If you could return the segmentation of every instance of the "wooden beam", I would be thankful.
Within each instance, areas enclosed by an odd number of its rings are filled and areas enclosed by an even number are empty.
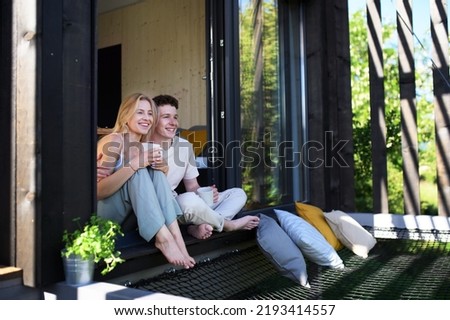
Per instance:
[[[339,209],[346,211],[355,211],[353,143],[353,133],[352,124],[353,114],[351,104],[351,87],[350,54],[348,14],[348,2],[336,0],[333,6],[326,6],[327,40],[328,67],[327,78],[328,83],[326,97],[327,101],[324,107],[329,119],[323,119],[328,125],[326,136],[327,156],[325,167],[327,171],[326,176],[329,196],[326,202],[326,209]]]
[[[438,214],[441,216],[450,216],[450,89],[449,66],[448,26],[447,5],[447,0],[430,0],[431,29],[431,33],[433,44],[432,58],[434,63],[433,70],[434,97],[435,117],[436,148],[437,152],[436,159],[437,164],[438,204]]]
[[[310,202],[327,210],[338,209],[354,211],[354,170],[352,132],[352,114],[351,103],[348,10],[346,2],[335,0],[331,6],[329,1],[305,1],[307,66],[308,100],[308,142],[319,142],[322,148],[317,148],[313,153],[312,158],[324,160],[320,164],[309,170],[310,176]]]
[[[397,28],[399,41],[398,50],[399,69],[401,116],[402,149],[403,167],[403,183],[404,213],[416,215],[420,214],[420,192],[418,142],[416,99],[414,51],[414,46],[412,18],[412,0],[397,0],[397,6],[398,15],[397,18]]]
[[[0,179],[0,208],[0,263],[11,265],[15,263],[15,241],[11,240],[15,238],[15,212],[13,211],[15,200],[15,187],[14,173],[12,167],[15,144],[13,128],[15,124],[12,121],[13,106],[12,95],[13,97],[12,85],[13,59],[17,56],[12,54],[13,18],[12,11],[13,3],[10,1],[2,1],[0,5],[0,41],[1,39],[0,51],[0,142],[2,149],[0,160],[0,166],[6,174],[2,174],[2,179]]]
[[[369,52],[370,93],[371,121],[372,158],[373,176],[373,212],[378,213],[387,213],[389,209],[388,202],[387,159],[386,138],[385,107],[384,100],[385,96],[384,87],[384,82],[382,40],[381,9],[380,0],[367,0],[367,7],[368,30]]]
[[[36,240],[36,143],[36,95],[37,63],[36,59],[37,49],[36,35],[37,31],[36,15],[37,10],[36,3],[24,0],[14,1],[13,7],[14,27],[13,33],[14,51],[16,58],[14,65],[15,72],[14,76],[13,101],[15,111],[12,115],[14,126],[15,154],[13,155],[15,170],[15,209],[17,222],[16,239],[16,257],[15,266],[24,269],[24,283],[33,287],[36,283],[36,276],[35,271],[38,252],[35,250]]]
[[[41,3],[40,22],[42,30],[41,41],[42,48],[40,59],[40,91],[38,126],[40,149],[40,158],[38,171],[40,172],[39,191],[40,198],[39,207],[39,239],[37,249],[40,259],[36,272],[39,276],[39,284],[44,286],[64,279],[60,251],[62,247],[62,234],[65,229],[72,230],[78,226],[72,220],[79,217],[82,223],[94,213],[96,208],[95,167],[96,121],[96,91],[95,68],[96,64],[95,31],[96,12],[95,1],[46,0]]]

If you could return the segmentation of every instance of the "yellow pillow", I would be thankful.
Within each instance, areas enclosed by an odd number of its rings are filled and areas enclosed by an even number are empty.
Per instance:
[[[338,239],[326,220],[323,211],[319,208],[312,205],[305,204],[300,202],[296,202],[295,205],[297,214],[301,217],[307,221],[317,229],[325,238],[332,247],[336,250],[340,250],[344,248],[344,247],[340,240]]]

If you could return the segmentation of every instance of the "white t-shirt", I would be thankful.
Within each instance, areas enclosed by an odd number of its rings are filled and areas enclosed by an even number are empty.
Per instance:
[[[164,156],[168,164],[169,170],[167,174],[167,178],[173,192],[177,188],[180,182],[184,179],[193,179],[198,177],[199,173],[196,164],[194,155],[193,148],[190,142],[177,136],[176,135],[171,146],[165,153],[164,151]]]

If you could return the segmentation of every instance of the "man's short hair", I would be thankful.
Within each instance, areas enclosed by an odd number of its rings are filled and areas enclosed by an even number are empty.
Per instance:
[[[174,97],[170,95],[158,95],[153,98],[154,103],[155,101],[156,106],[170,105],[178,109],[178,100]]]

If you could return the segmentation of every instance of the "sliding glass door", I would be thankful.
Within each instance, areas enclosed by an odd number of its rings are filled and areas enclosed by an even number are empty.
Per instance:
[[[224,161],[226,165],[222,167],[222,178],[230,179],[241,184],[248,196],[247,210],[278,205],[307,198],[307,170],[303,165],[301,147],[307,139],[305,118],[306,106],[304,75],[305,71],[301,5],[298,1],[256,0],[237,0],[232,3],[224,2],[224,10],[215,14],[223,17],[221,26],[222,34],[211,41],[211,44],[222,41],[223,47],[217,46],[218,51],[212,50],[211,61],[216,61],[212,81],[216,81],[214,98],[222,102],[214,104],[211,112],[216,115],[212,120],[222,130],[217,133],[221,146],[225,146],[223,156],[233,159]],[[237,98],[231,97],[227,93],[233,93]],[[217,87],[217,81],[223,84]],[[218,60],[219,52],[222,56]]]

